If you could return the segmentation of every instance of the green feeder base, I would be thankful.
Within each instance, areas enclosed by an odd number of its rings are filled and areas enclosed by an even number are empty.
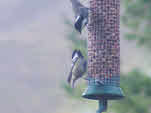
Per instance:
[[[115,100],[123,98],[124,96],[122,89],[119,87],[113,86],[109,86],[101,85],[103,86],[95,85],[88,85],[88,87],[82,95],[84,98],[96,100],[101,100],[103,98],[109,100]]]

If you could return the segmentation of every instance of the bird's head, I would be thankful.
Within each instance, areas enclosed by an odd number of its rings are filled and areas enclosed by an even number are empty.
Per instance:
[[[72,61],[74,62],[79,58],[83,58],[83,56],[80,50],[74,50],[72,54]]]
[[[77,31],[81,34],[83,21],[83,16],[79,15],[78,17],[77,15],[74,26]]]
[[[81,14],[80,16],[76,16],[78,17],[76,18],[74,26],[77,31],[81,34],[82,30],[88,23],[88,18],[84,18]]]
[[[78,55],[78,50],[74,50],[72,54],[72,61],[74,62],[79,58]]]

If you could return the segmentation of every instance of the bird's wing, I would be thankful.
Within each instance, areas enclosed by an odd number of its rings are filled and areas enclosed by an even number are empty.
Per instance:
[[[76,65],[73,70],[73,73],[74,77],[72,83],[72,88],[74,88],[75,83],[78,79],[82,77],[86,71],[86,64],[87,62],[86,61],[82,59],[78,59],[78,60],[75,65]]]
[[[73,70],[74,77],[75,75],[77,78],[82,77],[86,70],[85,71],[84,63],[83,59],[78,59],[78,60],[75,65],[76,65]]]
[[[71,81],[73,72],[74,67],[75,69],[75,64],[76,64],[79,58],[77,59],[75,60],[77,61],[72,62],[71,67],[71,69],[67,79],[67,81],[70,85]]]

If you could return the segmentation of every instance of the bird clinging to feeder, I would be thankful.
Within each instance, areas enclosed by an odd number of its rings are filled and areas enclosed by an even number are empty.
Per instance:
[[[72,4],[74,15],[75,13],[75,21],[74,26],[76,30],[80,33],[81,33],[83,28],[88,24],[88,15],[89,15],[88,11],[89,9],[83,5],[77,0],[70,0]]]
[[[90,16],[89,20],[90,20],[88,27],[88,77],[85,79],[88,80],[88,86],[82,96],[85,98],[94,100],[98,100],[99,104],[99,108],[97,112],[97,113],[101,113],[106,111],[107,109],[107,104],[108,100],[114,100],[121,99],[124,97],[124,93],[120,87],[120,29],[119,31],[120,25],[120,0],[89,0],[90,2],[90,6],[91,10],[90,14],[88,13],[89,9],[84,6],[77,0],[70,0],[72,4],[73,10],[75,14],[75,22],[74,26],[77,31],[81,32],[84,26],[86,26],[88,22],[88,16]],[[68,79],[69,84],[72,78],[73,71],[72,71],[75,66],[74,66],[77,61],[76,60],[71,69],[71,73],[68,78]],[[80,78],[77,76],[75,76],[75,78]],[[71,58],[74,59],[74,57]]]
[[[76,81],[77,80],[83,76],[87,69],[87,62],[83,55],[82,54],[80,50],[74,50],[72,54],[72,60],[71,69],[67,80],[70,85],[72,80],[72,88],[74,88],[74,85]]]

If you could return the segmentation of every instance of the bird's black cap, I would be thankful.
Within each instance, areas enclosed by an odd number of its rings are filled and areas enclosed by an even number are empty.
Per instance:
[[[79,49],[78,52],[79,57],[83,57],[82,53]]]

